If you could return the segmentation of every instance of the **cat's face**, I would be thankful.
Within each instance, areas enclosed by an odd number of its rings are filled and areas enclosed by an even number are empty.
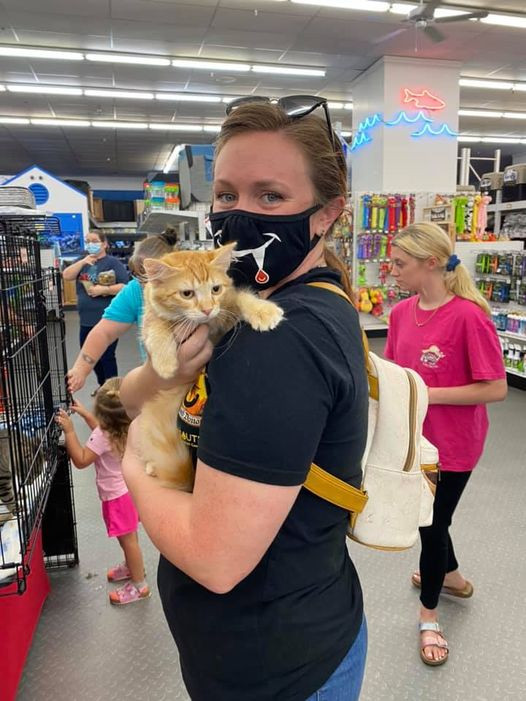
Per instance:
[[[232,287],[232,282],[227,274],[235,244],[230,244],[213,251],[176,251],[168,254],[159,259],[144,259],[144,266],[150,286],[150,291],[155,304],[164,314],[176,320],[188,320],[198,324],[207,323],[218,316],[221,310],[221,302],[228,289]]]

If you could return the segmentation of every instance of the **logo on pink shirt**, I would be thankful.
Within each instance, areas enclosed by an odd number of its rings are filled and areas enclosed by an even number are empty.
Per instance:
[[[439,347],[435,345],[431,345],[428,349],[424,349],[421,354],[420,361],[427,367],[432,368],[436,368],[441,360],[445,357],[445,354],[440,351]]]

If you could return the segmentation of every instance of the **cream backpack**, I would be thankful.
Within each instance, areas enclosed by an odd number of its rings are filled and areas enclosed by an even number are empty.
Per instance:
[[[415,371],[403,368],[370,352],[365,334],[363,334],[369,387],[368,437],[362,463],[363,476],[361,489],[357,489],[313,464],[303,487],[351,513],[348,535],[355,541],[374,548],[389,550],[403,550],[411,547],[418,540],[418,527],[430,525],[433,517],[434,485],[426,474],[438,471],[438,450],[422,436],[422,427],[428,407],[428,392],[423,380]],[[350,302],[346,294],[338,286],[320,282],[307,284],[337,293]]]

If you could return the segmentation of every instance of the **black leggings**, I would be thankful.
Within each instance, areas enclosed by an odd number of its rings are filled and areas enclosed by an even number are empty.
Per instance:
[[[422,549],[420,558],[421,590],[420,600],[423,606],[429,609],[433,609],[437,606],[440,592],[446,573],[456,570],[459,566],[455,556],[452,542],[448,530],[451,524],[453,514],[472,472],[448,472],[441,472],[436,491],[432,526],[420,528],[420,533]]]

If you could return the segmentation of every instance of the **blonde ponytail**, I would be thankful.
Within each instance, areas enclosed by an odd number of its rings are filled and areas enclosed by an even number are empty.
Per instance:
[[[426,260],[431,257],[435,257],[439,267],[443,272],[444,281],[447,291],[459,297],[469,300],[481,308],[487,316],[491,317],[491,310],[489,304],[476,287],[466,267],[462,263],[457,263],[453,270],[447,270],[449,260],[453,253],[453,245],[449,237],[438,225],[428,222],[420,222],[408,226],[402,230],[394,237],[392,245],[396,246],[409,255],[419,260]]]

